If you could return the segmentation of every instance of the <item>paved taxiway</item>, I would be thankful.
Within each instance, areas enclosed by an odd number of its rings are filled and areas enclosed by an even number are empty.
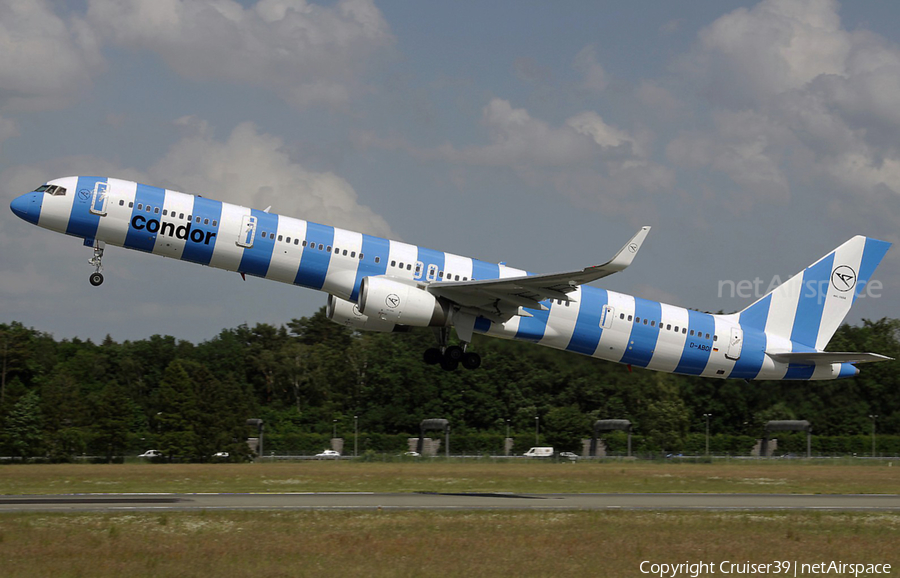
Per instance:
[[[512,494],[486,493],[295,493],[273,494],[88,494],[0,496],[0,512],[23,511],[122,511],[201,510],[355,509],[362,510],[393,509],[449,510],[478,509],[530,510],[593,510],[614,509],[639,510],[798,510],[900,511],[900,495],[869,495],[719,494]]]

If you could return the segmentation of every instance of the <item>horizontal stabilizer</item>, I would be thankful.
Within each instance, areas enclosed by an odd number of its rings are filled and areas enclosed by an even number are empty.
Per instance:
[[[777,362],[814,365],[815,364],[838,363],[858,363],[888,361],[892,360],[893,358],[874,353],[854,352],[793,352],[791,353],[767,353],[768,356]]]

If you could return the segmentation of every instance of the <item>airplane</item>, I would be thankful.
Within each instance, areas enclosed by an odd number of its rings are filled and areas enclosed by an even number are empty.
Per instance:
[[[52,180],[10,202],[12,212],[34,225],[83,239],[84,246],[93,247],[91,285],[102,284],[102,258],[107,244],[160,255],[327,292],[326,315],[330,320],[357,330],[392,332],[417,327],[433,327],[439,345],[424,351],[424,362],[450,370],[479,368],[482,358],[467,347],[475,334],[527,341],[627,365],[684,375],[751,380],[824,380],[857,376],[856,364],[891,359],[875,353],[825,352],[825,348],[891,244],[861,235],[852,238],[741,311],[731,314],[709,314],[586,285],[629,267],[645,240],[651,227],[643,227],[606,263],[563,273],[540,274],[325,225],[116,178],[75,176]],[[450,345],[451,327],[462,345]]]

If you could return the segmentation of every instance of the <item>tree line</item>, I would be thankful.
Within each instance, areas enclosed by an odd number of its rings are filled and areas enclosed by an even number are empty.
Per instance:
[[[154,448],[180,460],[207,461],[215,452],[228,451],[235,460],[247,456],[248,417],[264,419],[267,451],[295,453],[326,443],[333,433],[360,444],[359,450],[398,451],[405,437],[416,435],[423,418],[449,418],[458,450],[499,452],[508,431],[522,452],[534,441],[577,452],[597,419],[622,418],[632,421],[640,450],[677,452],[696,449],[708,423],[715,443],[732,453],[761,434],[764,422],[774,419],[807,419],[815,432],[839,451],[863,447],[875,421],[879,436],[900,435],[900,380],[897,361],[864,365],[856,378],[821,382],[796,382],[716,380],[651,372],[523,343],[476,336],[472,344],[485,360],[480,370],[447,372],[422,362],[422,352],[436,342],[429,329],[400,334],[359,333],[326,320],[323,309],[311,316],[292,320],[279,327],[266,324],[225,329],[211,339],[196,344],[160,334],[136,341],[62,339],[18,323],[0,324],[0,455],[64,460],[84,454],[110,459]],[[900,358],[900,320],[888,318],[840,328],[828,348],[835,351],[871,351]]]

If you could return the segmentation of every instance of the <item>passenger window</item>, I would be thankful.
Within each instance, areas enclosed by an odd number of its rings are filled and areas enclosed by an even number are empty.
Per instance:
[[[624,320],[625,316],[625,314],[624,313],[620,313],[620,319]]]
[[[685,334],[687,333],[687,328],[682,328],[682,333]]]
[[[217,226],[217,220],[213,220],[212,222],[212,226],[215,227]]]
[[[374,260],[375,264],[380,263],[380,257],[376,256]],[[361,257],[362,259],[362,254]]]
[[[635,323],[640,323],[641,321],[640,317],[635,317]]]
[[[331,246],[327,246],[325,251],[330,253],[332,251],[332,247]]]
[[[695,331],[694,330],[690,330],[690,336],[694,336],[695,335]]]
[[[134,204],[133,202],[129,202],[128,205],[129,208],[133,208]]]
[[[143,208],[143,204],[141,203],[139,203],[137,208],[139,209],[137,210],[142,210]]]
[[[125,202],[124,200],[120,200],[119,202],[119,206],[124,206]]]
[[[655,327],[656,325],[655,319],[653,322],[652,320],[650,324],[652,326],[650,327]]]
[[[643,324],[646,325],[648,324],[648,320],[646,318],[643,320]]]
[[[160,211],[159,207],[155,207],[157,208],[154,208],[154,213],[159,215]]]
[[[205,218],[203,222],[205,226],[209,224],[209,219],[207,218]]]
[[[709,339],[710,338],[710,334],[708,333],[706,333],[705,336],[706,339]]]
[[[291,237],[286,237],[285,240],[286,243],[290,244],[291,242]]]
[[[356,257],[356,253],[355,251],[351,251],[350,255],[353,259],[354,258]]]
[[[179,219],[184,219],[185,216],[184,213],[179,213]]]
[[[322,244],[318,244],[318,250],[320,250],[320,251],[324,249],[324,245]]]
[[[348,252],[345,248],[342,252],[343,257],[348,255]]]
[[[671,324],[667,324],[666,329],[667,330],[671,330],[672,328]]]
[[[396,267],[396,261],[393,261],[392,259],[390,266],[392,267]]]
[[[676,325],[674,328],[674,330],[676,333],[679,332],[679,327]]]
[[[293,242],[294,242],[294,245],[298,245],[300,240],[297,238],[295,238]]]
[[[306,247],[307,245],[307,241],[305,240],[303,240],[301,244],[302,247]]]
[[[278,241],[281,242],[283,241],[283,235],[278,235]]]
[[[629,322],[632,321],[632,315],[629,314],[627,319]]]

